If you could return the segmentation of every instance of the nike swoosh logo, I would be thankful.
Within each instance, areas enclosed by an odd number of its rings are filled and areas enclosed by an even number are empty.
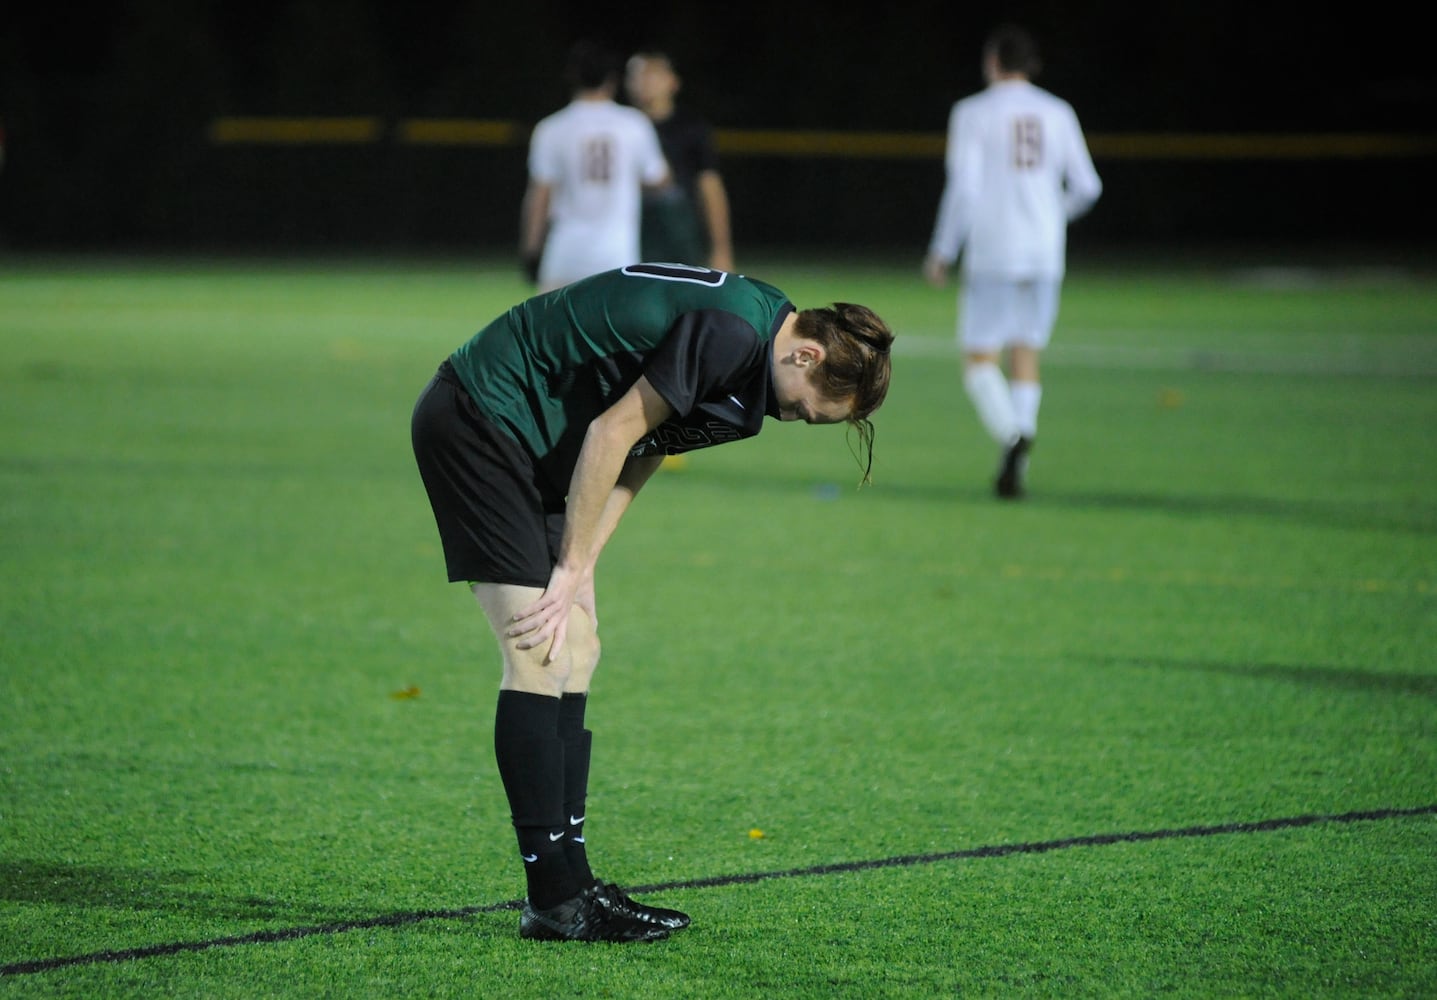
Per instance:
[[[569,824],[572,826],[577,826],[585,822],[586,816],[574,817],[571,815],[569,819]]]
[[[532,855],[522,855],[523,860],[527,863],[532,863],[538,860],[539,855],[538,857],[537,853]]]
[[[550,842],[555,842],[561,839],[565,835],[563,831],[559,831],[561,832],[549,834],[549,838]]]
[[[735,395],[731,394],[727,397],[731,401],[742,411],[746,411],[746,407]]]

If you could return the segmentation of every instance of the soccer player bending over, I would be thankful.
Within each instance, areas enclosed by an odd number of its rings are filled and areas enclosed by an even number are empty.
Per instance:
[[[889,390],[891,330],[868,308],[844,303],[798,311],[781,291],[756,279],[700,267],[644,263],[610,271],[524,301],[482,329],[444,361],[417,401],[412,418],[413,447],[442,543],[449,581],[469,583],[502,652],[503,671],[494,724],[495,753],[527,879],[519,933],[533,939],[631,941],[659,939],[690,923],[685,913],[640,903],[590,870],[584,834],[592,733],[584,726],[587,697],[599,656],[594,589],[595,563],[626,509],[665,456],[755,436],[768,418],[816,425],[846,423],[855,429],[872,465],[872,417]]]

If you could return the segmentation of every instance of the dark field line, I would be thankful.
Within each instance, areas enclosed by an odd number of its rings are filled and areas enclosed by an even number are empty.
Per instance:
[[[634,894],[661,891],[711,888],[758,882],[771,879],[817,877],[831,874],[939,863],[947,861],[1046,853],[1074,848],[1239,834],[1254,834],[1319,825],[1379,821],[1437,814],[1437,803],[1411,808],[1390,808],[1330,815],[1311,815],[1215,825],[1091,835],[1055,840],[986,846],[948,852],[910,855],[774,871],[667,882],[628,888]],[[404,912],[357,920],[258,932],[197,941],[178,942],[17,962],[0,966],[0,976],[28,975],[76,965],[130,962],[148,958],[231,947],[273,943],[358,930],[411,925],[432,920],[458,919],[485,913],[519,909],[519,899],[455,909]]]

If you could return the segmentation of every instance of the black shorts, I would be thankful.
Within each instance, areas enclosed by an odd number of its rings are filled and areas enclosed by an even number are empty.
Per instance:
[[[531,457],[515,438],[483,417],[446,360],[418,398],[411,423],[413,449],[441,539],[449,580],[546,587],[557,558],[565,520],[563,503],[542,495]]]

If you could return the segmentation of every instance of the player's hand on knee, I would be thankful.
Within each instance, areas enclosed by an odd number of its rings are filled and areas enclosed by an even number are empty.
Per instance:
[[[514,616],[511,626],[506,631],[506,636],[517,640],[516,647],[521,650],[535,649],[548,641],[550,647],[544,662],[549,663],[556,659],[562,647],[567,634],[568,609],[572,606],[572,601],[561,602],[542,599]]]
[[[584,576],[570,572],[561,567],[555,567],[546,590],[533,604],[515,614],[505,635],[516,640],[516,648],[523,650],[534,649],[548,642],[549,647],[545,662],[553,663],[562,652],[567,635],[569,615],[575,601],[576,594]]]

